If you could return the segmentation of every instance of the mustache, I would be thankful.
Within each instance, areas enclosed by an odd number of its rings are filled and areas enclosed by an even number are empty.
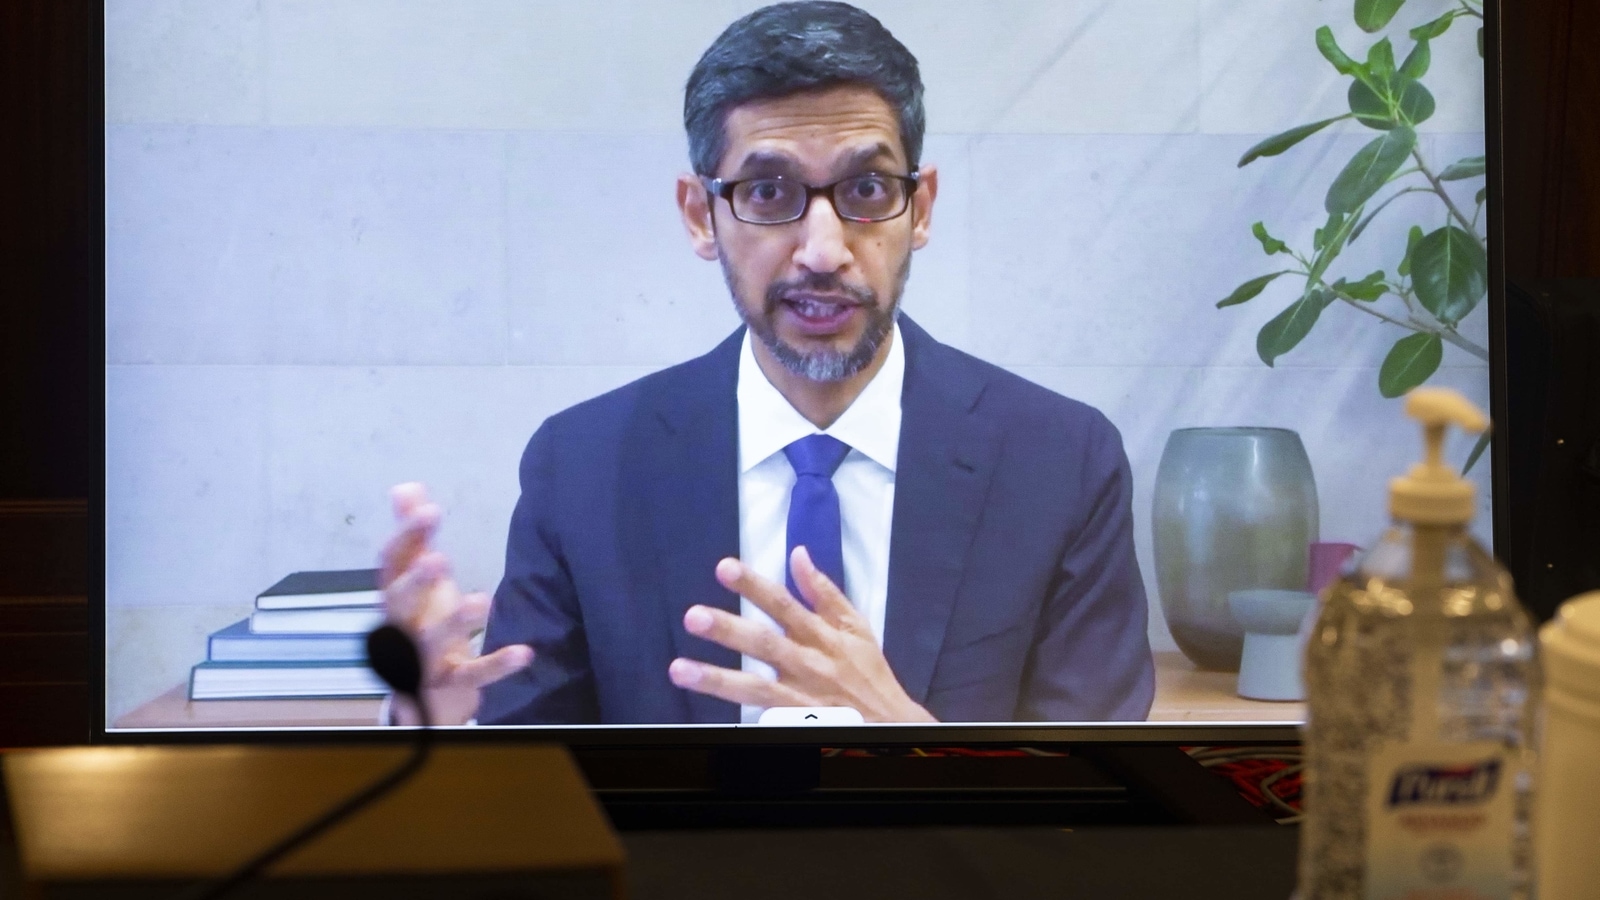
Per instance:
[[[792,292],[813,292],[849,296],[854,302],[867,307],[877,307],[877,293],[869,288],[848,285],[834,273],[809,273],[801,278],[775,282],[768,286],[764,299],[765,312],[773,314],[785,296]]]

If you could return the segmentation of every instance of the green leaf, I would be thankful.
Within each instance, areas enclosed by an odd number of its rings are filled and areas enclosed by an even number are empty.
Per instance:
[[[1484,296],[1487,286],[1487,261],[1484,249],[1476,237],[1452,224],[1423,236],[1412,250],[1411,257],[1414,285],[1419,302],[1442,323],[1453,326],[1469,313]]]
[[[1343,222],[1343,216],[1338,214],[1331,214],[1324,226],[1314,231],[1313,245],[1315,250],[1320,252],[1325,248],[1329,240],[1333,238]]]
[[[1317,288],[1309,292],[1263,326],[1258,333],[1257,340],[1258,355],[1270,368],[1277,358],[1291,350],[1308,334],[1323,310],[1334,299],[1332,294],[1323,288]]]
[[[1354,10],[1354,18],[1357,25],[1364,31],[1371,33],[1378,31],[1388,24],[1403,4],[1405,0],[1356,0]]]
[[[1330,186],[1325,199],[1325,209],[1332,214],[1350,214],[1372,197],[1403,164],[1415,145],[1416,137],[1411,128],[1402,126],[1387,132],[1359,150]]]
[[[1347,282],[1341,278],[1331,286],[1332,290],[1356,300],[1365,301],[1375,301],[1389,291],[1385,281],[1385,274],[1382,270],[1373,272],[1356,282]]]
[[[1424,24],[1411,29],[1408,34],[1413,40],[1422,41],[1432,40],[1439,37],[1445,33],[1459,13],[1457,10],[1452,10]]]
[[[1470,471],[1490,445],[1492,428],[1484,431],[1476,442],[1463,467],[1461,474],[1465,475]]]
[[[1375,79],[1382,81],[1389,79],[1395,74],[1396,70],[1392,45],[1388,38],[1384,38],[1369,48],[1366,64],[1368,70]]]
[[[1414,249],[1423,236],[1422,229],[1418,226],[1413,225],[1408,231],[1406,251],[1397,268],[1397,273],[1402,277],[1409,275],[1411,270],[1411,260]]]
[[[1329,27],[1325,25],[1317,29],[1315,37],[1318,50],[1333,66],[1342,75],[1355,75],[1360,71],[1361,67],[1339,47]]]
[[[1413,126],[1425,121],[1435,113],[1436,103],[1432,93],[1419,82],[1403,75],[1396,75],[1390,85],[1394,95],[1398,97],[1397,105],[1403,121]]]
[[[1436,110],[1436,102],[1431,93],[1419,81],[1398,73],[1375,87],[1360,81],[1353,81],[1347,93],[1347,99],[1352,113],[1362,125],[1379,130],[1389,130],[1401,124],[1418,124],[1430,118]]]
[[[1290,270],[1285,270],[1254,278],[1242,284],[1225,298],[1216,304],[1217,309],[1223,308],[1244,303],[1260,294],[1269,283]]]
[[[1392,399],[1403,395],[1426,381],[1438,368],[1442,359],[1442,340],[1438,335],[1429,333],[1415,333],[1397,341],[1386,356],[1379,371],[1379,390],[1383,397]]]
[[[1485,175],[1486,161],[1484,155],[1475,157],[1464,158],[1453,163],[1440,173],[1439,178],[1442,181],[1462,180],[1468,178]]]
[[[1414,79],[1420,79],[1429,69],[1431,62],[1431,51],[1427,40],[1418,40],[1399,68],[1399,74]]]
[[[1484,31],[1482,27],[1477,28],[1477,46],[1478,54],[1482,59],[1484,56]]]
[[[1252,233],[1262,245],[1264,252],[1269,255],[1288,252],[1288,248],[1285,243],[1271,236],[1266,230],[1263,222],[1257,221],[1252,226]]]
[[[1483,204],[1486,199],[1486,187],[1479,189],[1475,196],[1475,202],[1478,204]]]
[[[1350,117],[1343,115],[1296,127],[1268,138],[1251,147],[1240,159],[1236,166],[1242,167],[1260,157],[1279,155],[1301,141],[1332,123]]]
[[[1318,252],[1307,274],[1308,283],[1317,283],[1342,250],[1355,216],[1346,217],[1341,214],[1331,214],[1328,221],[1320,231],[1321,246],[1317,247]]]
[[[1357,80],[1352,82],[1347,93],[1348,104],[1352,115],[1362,124],[1373,129],[1386,130],[1395,127],[1396,123],[1390,103],[1372,87],[1363,81]]]

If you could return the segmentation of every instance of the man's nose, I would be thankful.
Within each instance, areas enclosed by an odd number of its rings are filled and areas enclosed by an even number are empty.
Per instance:
[[[848,265],[854,259],[846,242],[845,223],[838,215],[831,197],[824,193],[813,198],[806,213],[799,222],[800,230],[794,258],[795,263],[812,272],[836,272]]]

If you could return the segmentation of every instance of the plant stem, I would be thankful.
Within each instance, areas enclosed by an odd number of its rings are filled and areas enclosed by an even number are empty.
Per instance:
[[[1485,363],[1490,361],[1489,354],[1487,350],[1468,340],[1452,329],[1445,329],[1436,332],[1443,340],[1454,345]]]
[[[1389,293],[1399,297],[1405,305],[1409,317],[1414,321],[1418,321],[1418,310],[1410,290],[1402,284],[1386,281],[1385,285]]]
[[[1485,362],[1489,361],[1488,351],[1463,337],[1453,329],[1430,327],[1413,319],[1409,321],[1398,319],[1372,307],[1370,304],[1359,301],[1341,292],[1333,291],[1334,295],[1349,305],[1381,320],[1415,332],[1435,334],[1443,340],[1456,346],[1464,351]]]
[[[1407,309],[1408,315],[1415,319],[1418,314],[1416,303],[1412,292],[1408,290],[1399,295],[1402,299]]]
[[[1419,151],[1413,147],[1412,154],[1417,161],[1419,170],[1430,183],[1434,192],[1438,195],[1455,219],[1459,221],[1465,230],[1477,238],[1474,226],[1454,203],[1438,177],[1428,168]]]
[[[1415,192],[1426,193],[1433,193],[1433,189],[1429,187],[1421,187],[1412,185],[1399,190],[1382,201],[1373,209],[1371,213],[1365,216],[1357,226],[1357,230],[1364,231],[1369,224],[1387,205],[1402,195]],[[1411,172],[1419,171],[1414,168]]]

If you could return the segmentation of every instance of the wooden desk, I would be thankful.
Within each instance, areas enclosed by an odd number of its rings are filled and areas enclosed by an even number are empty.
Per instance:
[[[115,720],[114,728],[334,727],[371,725],[377,722],[380,700],[228,700],[188,701],[183,683]],[[1252,701],[1235,695],[1236,673],[1198,671],[1180,652],[1155,653],[1157,689],[1149,720],[1167,722],[1303,722],[1304,703]]]
[[[187,684],[181,684],[118,718],[113,724],[114,728],[322,727],[376,725],[382,700],[375,699],[208,700],[192,701],[187,698]]]
[[[1289,723],[1305,721],[1305,706],[1304,702],[1276,702],[1244,699],[1236,695],[1237,673],[1201,671],[1177,650],[1155,653],[1157,689],[1149,720],[1169,722],[1209,722],[1232,721]]]

